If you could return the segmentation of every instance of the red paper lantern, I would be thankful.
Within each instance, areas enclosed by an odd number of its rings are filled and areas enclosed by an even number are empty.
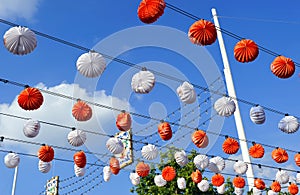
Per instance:
[[[283,163],[287,161],[288,159],[288,154],[284,149],[280,148],[277,148],[273,150],[272,153],[272,158],[275,162],[279,163]]]
[[[281,190],[281,186],[279,182],[278,181],[274,181],[271,185],[271,187],[269,187],[273,190],[272,191],[276,192],[280,192]]]
[[[225,179],[224,178],[221,174],[214,174],[216,175],[212,176],[211,183],[212,181],[213,186],[219,187],[220,186],[224,183]]]
[[[117,128],[121,131],[126,131],[130,130],[132,121],[131,118],[130,114],[126,112],[121,112],[123,113],[118,114],[117,118],[116,123]]]
[[[257,189],[262,190],[266,189],[265,188],[265,184],[263,180],[262,179],[258,179],[258,178],[254,180],[254,185]]]
[[[249,155],[254,158],[261,158],[263,157],[265,152],[263,146],[260,144],[255,143],[254,145],[249,148]]]
[[[137,11],[139,19],[143,22],[147,24],[149,24],[155,22],[159,17],[163,15],[166,5],[164,1],[165,0],[142,0],[139,6]]]
[[[110,169],[113,174],[117,175],[119,173],[120,169],[120,167],[119,160],[113,157],[110,159]]]
[[[144,177],[148,176],[148,175],[150,171],[150,166],[147,164],[143,162],[139,162],[136,166],[136,172],[140,177]]]
[[[295,153],[294,160],[296,164],[296,165],[300,167],[300,153],[297,153],[296,155]]]
[[[90,106],[84,102],[79,100],[78,102],[77,100],[77,103],[73,105],[72,112],[73,117],[78,121],[85,121],[89,120],[92,116],[92,110]]]
[[[163,122],[159,124],[158,127],[158,132],[161,138],[161,139],[166,141],[171,139],[172,137],[172,130],[170,124],[166,122]]]
[[[238,188],[244,188],[245,184],[245,182],[244,178],[240,177],[235,177],[233,180],[233,185]]]
[[[288,190],[290,194],[294,195],[298,194],[299,190],[297,185],[293,183],[291,183],[288,188]]]
[[[74,162],[78,167],[83,168],[85,167],[86,163],[86,156],[84,152],[82,151],[78,151],[80,152],[76,152],[73,157],[74,161]]]
[[[176,171],[173,167],[169,166],[165,167],[162,171],[162,176],[164,180],[168,181],[172,181],[176,176]]]
[[[202,173],[198,170],[197,170],[193,172],[192,171],[191,178],[193,181],[193,182],[197,184],[201,182],[202,180]]]
[[[21,108],[25,110],[35,110],[39,108],[42,105],[43,101],[43,97],[41,93],[38,89],[30,87],[28,87],[25,89],[19,94],[18,99],[18,103]]]
[[[234,140],[236,139],[231,138],[227,138],[223,143],[222,147],[223,151],[227,154],[233,154],[237,153],[237,150],[238,152],[240,146],[239,145],[238,141]]]
[[[192,140],[195,145],[199,148],[203,148],[207,147],[207,146],[209,142],[209,140],[205,132],[201,130],[196,130],[192,135]]]
[[[254,61],[257,57],[259,53],[259,50],[257,45],[254,41],[247,39],[243,39],[236,44],[234,48],[234,56],[236,60],[243,63],[248,62]]]
[[[200,19],[202,20],[197,21],[193,24],[191,26],[189,29],[188,35],[192,43],[204,46],[206,45],[210,45],[216,41],[217,35],[216,29],[214,24],[211,22],[206,20]]]
[[[295,65],[293,61],[289,58],[283,56],[279,56],[275,58],[275,59],[272,63],[270,68],[271,68],[272,73],[276,76],[283,79],[291,77],[294,74],[295,70]]]
[[[53,160],[54,158],[54,151],[52,147],[47,145],[42,145],[44,146],[41,146],[38,152],[38,157],[41,161],[45,162],[49,162]]]

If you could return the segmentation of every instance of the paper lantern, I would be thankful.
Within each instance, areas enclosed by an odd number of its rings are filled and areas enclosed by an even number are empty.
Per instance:
[[[276,192],[280,192],[281,190],[281,186],[279,182],[277,181],[273,181],[273,182],[270,187],[272,191]]]
[[[74,163],[79,167],[82,168],[84,168],[86,164],[86,156],[84,152],[82,151],[78,151],[80,152],[76,152],[73,156]]]
[[[137,73],[132,77],[131,86],[133,90],[135,93],[146,94],[150,92],[153,88],[155,84],[155,77],[153,73],[145,69],[143,69]]]
[[[40,126],[40,122],[36,120],[30,119],[28,120],[27,120],[23,127],[23,132],[25,136],[29,138],[33,138],[37,136],[39,134]]]
[[[112,157],[110,160],[110,168],[112,173],[116,175],[119,173],[120,169],[119,159],[118,161],[116,158]]]
[[[299,190],[297,185],[293,183],[291,183],[288,188],[288,190],[291,195],[295,195],[298,194]]]
[[[152,160],[156,158],[157,158],[158,154],[158,150],[156,146],[151,144],[149,144],[147,145],[142,147],[142,151],[141,151],[143,158],[145,158],[147,160]]]
[[[236,106],[234,102],[230,97],[224,97],[226,96],[219,98],[214,104],[214,108],[218,114],[218,115],[228,117],[232,115],[235,111],[236,110]]]
[[[172,181],[176,176],[176,171],[173,167],[169,166],[165,166],[167,167],[163,168],[162,173],[162,177],[167,181]]]
[[[140,176],[136,173],[130,173],[129,179],[130,178],[132,184],[136,186],[140,183]]]
[[[143,22],[147,24],[153,23],[153,22],[157,21],[158,18],[163,15],[166,5],[164,1],[165,0],[142,0],[141,3],[140,3],[137,11],[139,19]]]
[[[106,143],[106,146],[109,151],[113,154],[119,154],[123,152],[124,148],[123,142],[119,139],[115,137],[111,138],[109,138]]]
[[[295,71],[295,65],[293,61],[289,58],[282,56],[277,56],[272,63],[270,68],[271,68],[272,73],[276,76],[283,79],[291,77],[294,73]]]
[[[11,152],[7,154],[4,158],[4,162],[6,167],[9,168],[14,168],[18,166],[20,161],[20,158],[18,154]]]
[[[250,118],[253,123],[258,124],[263,124],[265,122],[266,118],[265,113],[263,107],[262,107],[258,105],[253,107],[250,110]]]
[[[237,188],[244,188],[245,184],[245,182],[244,178],[237,176],[239,177],[235,177],[233,180],[233,185]]]
[[[122,131],[126,131],[130,130],[132,122],[130,114],[126,112],[120,112],[122,113],[118,114],[116,121],[116,125],[119,130]]]
[[[41,173],[48,173],[50,170],[52,166],[51,162],[44,162],[40,160],[39,160],[38,164],[38,168]]]
[[[297,172],[296,177],[296,183],[300,183],[300,172]]]
[[[78,167],[75,163],[74,165],[74,172],[77,177],[81,177],[85,175],[85,168],[83,167],[84,168]]]
[[[214,157],[209,160],[209,164],[208,167],[210,170],[211,171],[215,173],[219,173],[222,172],[225,167],[225,163],[224,159],[218,156],[216,157]]]
[[[242,188],[235,187],[234,190],[234,194],[237,195],[242,195],[244,193],[244,189]]]
[[[185,178],[181,177],[182,178],[178,178],[177,181],[177,187],[182,190],[184,190],[186,187],[186,182]]]
[[[201,182],[202,180],[202,174],[199,170],[195,170],[197,171],[192,172],[191,177],[192,181],[197,184]]]
[[[71,144],[71,145],[76,147],[80,146],[84,144],[86,140],[86,133],[84,131],[80,130],[76,130],[78,129],[70,131],[67,137],[69,144]]]
[[[265,152],[263,146],[260,144],[254,143],[254,145],[249,148],[249,155],[254,158],[261,158],[263,157]]]
[[[18,99],[18,103],[21,108],[25,110],[35,110],[39,108],[43,103],[43,96],[39,90],[35,88],[29,87],[27,87],[19,94]]]
[[[158,127],[158,132],[162,140],[166,141],[171,139],[172,137],[172,130],[170,124],[166,122],[163,122],[159,124]]]
[[[72,110],[72,114],[74,118],[78,121],[86,121],[90,119],[91,119],[92,115],[92,108],[86,103],[80,100],[78,100],[73,106]]]
[[[192,43],[204,46],[206,45],[210,45],[216,41],[217,35],[216,29],[213,23],[209,21],[201,19],[192,24],[189,29],[188,36]]]
[[[219,187],[220,186],[224,183],[225,179],[224,178],[221,174],[215,174],[214,176],[213,174],[211,181],[213,186]]]
[[[283,119],[282,118],[278,124],[278,128],[282,131],[289,134],[298,131],[299,127],[299,124],[298,119],[293,116],[285,116]]]
[[[257,45],[254,41],[247,39],[243,39],[236,44],[234,48],[234,56],[236,60],[243,63],[247,62],[251,62],[255,60],[257,57],[259,53],[259,49]]]
[[[166,185],[167,183],[166,179],[165,181],[164,178],[163,179],[162,175],[156,175],[154,178],[154,182],[157,187],[162,187]]]
[[[202,192],[207,192],[208,191],[210,186],[209,187],[209,182],[207,180],[203,179],[202,181],[201,179],[201,182],[197,184],[198,189]]]
[[[148,176],[148,175],[150,171],[150,166],[147,164],[143,162],[139,162],[136,166],[136,172],[140,177],[144,177]]]
[[[179,151],[175,152],[174,156],[176,163],[180,165],[181,166],[185,166],[188,162],[188,158],[184,150]]]
[[[262,190],[260,190],[255,187],[253,189],[253,195],[262,195]]]
[[[191,104],[195,102],[196,100],[197,95],[194,89],[193,85],[192,85],[189,83],[185,81],[184,83],[177,88],[177,93],[181,100],[183,102],[187,104]]]
[[[278,193],[273,191],[274,190],[268,190],[267,195],[278,195]]]
[[[45,162],[49,162],[53,160],[54,158],[54,151],[52,147],[47,145],[42,145],[44,146],[41,146],[38,152],[38,158],[41,160]]]
[[[297,153],[296,155],[295,153],[294,160],[296,164],[296,165],[300,167],[300,153]]]
[[[37,41],[35,33],[28,28],[19,26],[17,27],[18,26],[10,28],[8,31],[7,30],[3,37],[4,41],[4,44],[7,50],[12,53],[18,55],[23,55],[31,53],[36,47],[37,45]]]
[[[94,78],[99,76],[102,74],[106,67],[106,62],[102,55],[96,52],[92,51],[90,51],[90,52],[82,54],[77,60],[76,65],[78,72],[84,76],[90,78]]]
[[[209,140],[205,132],[201,130],[196,130],[192,135],[192,140],[195,145],[199,148],[203,148],[207,147],[207,146],[209,142]]]
[[[288,154],[284,149],[280,148],[277,148],[273,150],[272,153],[272,158],[275,162],[279,163],[283,163],[287,161],[288,159]]]
[[[103,178],[105,182],[108,182],[110,180],[111,176],[111,171],[109,166],[105,166],[103,169]]]
[[[257,189],[262,190],[264,190],[266,186],[265,187],[265,182],[261,179],[258,178],[254,179],[254,185]]]
[[[197,168],[198,169],[206,169],[204,168],[208,167],[209,161],[208,157],[205,155],[197,155],[196,157],[195,155],[194,161],[193,161],[195,165]]]
[[[282,170],[278,170],[278,172],[276,174],[276,181],[277,181],[281,184],[285,184],[289,182],[289,175],[286,171]]]
[[[217,190],[218,194],[224,194],[226,189],[225,183],[224,182],[221,186],[217,187]]]
[[[242,175],[246,173],[248,169],[248,165],[244,162],[242,161],[238,161],[236,162],[235,162],[233,167],[235,172],[240,175]]]
[[[223,143],[222,148],[223,152],[225,152],[227,154],[233,154],[237,153],[237,150],[238,152],[240,146],[239,145],[238,141],[234,140],[236,139],[230,138],[226,138],[226,139]]]

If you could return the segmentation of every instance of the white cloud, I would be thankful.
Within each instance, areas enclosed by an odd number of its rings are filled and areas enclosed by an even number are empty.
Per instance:
[[[27,1],[21,0],[1,0],[0,3],[0,17],[3,18],[12,19],[23,18],[28,20],[32,19],[37,10],[38,6],[41,1],[42,0],[25,0]]]

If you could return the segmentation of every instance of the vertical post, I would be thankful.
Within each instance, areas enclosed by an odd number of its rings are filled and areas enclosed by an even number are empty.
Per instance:
[[[227,90],[230,97],[233,97],[233,101],[235,102],[236,106],[236,111],[234,112],[234,116],[237,130],[241,148],[243,160],[244,162],[248,163],[248,169],[246,173],[248,185],[249,185],[249,190],[253,189],[254,183],[254,176],[250,158],[249,156],[247,143],[243,125],[240,112],[238,103],[236,99],[236,95],[233,81],[229,63],[224,43],[216,11],[213,7],[211,11],[212,13],[215,25],[217,29],[217,35],[220,49],[222,57],[224,68],[224,72]]]
[[[17,180],[18,170],[18,166],[16,166],[15,169],[13,182],[12,191],[11,195],[15,195],[16,184]]]

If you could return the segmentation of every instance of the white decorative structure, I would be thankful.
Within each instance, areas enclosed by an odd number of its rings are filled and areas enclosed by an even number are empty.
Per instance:
[[[178,165],[179,164],[180,166],[184,166],[188,163],[188,159],[186,154],[185,151],[181,150],[183,151],[179,151],[175,152],[174,157]]]
[[[193,85],[192,85],[189,83],[185,81],[184,83],[177,88],[177,93],[181,100],[183,102],[187,104],[191,104],[195,102],[196,100],[197,95],[194,89]]]
[[[218,156],[216,157],[214,157],[209,160],[209,164],[208,167],[210,170],[211,171],[215,173],[219,173],[223,171],[225,167],[225,163],[224,159]]]
[[[142,147],[142,151],[141,151],[143,158],[145,158],[147,160],[152,160],[156,158],[157,158],[158,154],[158,150],[156,146],[151,144],[149,144],[147,145]]]
[[[109,166],[105,166],[103,169],[103,178],[105,182],[108,182],[110,180],[112,172],[111,174],[111,170]]]
[[[208,191],[210,186],[209,187],[209,182],[208,181],[203,179],[202,181],[201,179],[201,182],[197,184],[197,186],[201,192],[207,192]]]
[[[263,107],[262,107],[258,105],[253,107],[250,110],[250,118],[253,123],[258,124],[263,124],[265,122],[266,118],[265,113]]]
[[[226,96],[219,98],[214,104],[214,108],[218,114],[218,115],[228,117],[235,113],[236,107],[235,102],[229,97],[224,97]]]
[[[38,167],[39,171],[43,173],[48,173],[50,170],[52,166],[51,162],[44,162],[40,160],[39,159]]]
[[[253,189],[253,195],[262,195],[262,190],[260,190],[255,187]]]
[[[289,182],[289,178],[290,178],[288,173],[284,170],[278,170],[276,174],[276,181],[277,181],[281,184],[287,184]]]
[[[153,73],[149,71],[144,68],[144,69],[135,74],[132,78],[131,86],[134,92],[138,93],[143,94],[149,93],[153,88],[155,84],[155,77]]]
[[[235,187],[234,193],[237,195],[242,195],[244,193],[244,189],[243,188],[239,188]]]
[[[30,119],[28,120],[27,120],[23,127],[23,132],[25,136],[31,138],[35,137],[39,134],[40,126],[40,122],[36,120]]]
[[[267,193],[267,195],[278,195],[278,193],[273,191],[274,190],[269,190]]]
[[[90,52],[82,54],[77,60],[76,64],[77,68],[78,71],[84,76],[90,78],[92,78],[100,76],[102,74],[106,67],[106,62],[102,55],[96,52],[92,51],[90,51]]]
[[[286,117],[282,118],[278,124],[278,128],[282,131],[289,134],[292,133],[296,133],[294,132],[298,131],[299,127],[299,123],[298,119],[293,116],[284,116]]]
[[[20,161],[20,158],[18,154],[11,152],[7,154],[4,158],[4,162],[6,167],[9,168],[15,168],[19,165]]]
[[[85,168],[82,168],[78,167],[75,163],[74,166],[74,170],[75,174],[77,177],[81,177],[84,176],[85,172]]]
[[[70,132],[69,133],[67,138],[69,143],[73,146],[77,147],[83,145],[85,143],[86,139],[86,133],[84,131],[80,130],[76,130],[78,129],[74,130]]]
[[[167,183],[167,181],[163,179],[162,175],[156,175],[154,178],[154,182],[156,186],[161,187],[165,186]]]
[[[224,182],[221,186],[217,187],[217,190],[218,194],[224,194],[225,192],[226,186],[225,188],[225,184]]]
[[[106,143],[106,146],[109,151],[113,154],[119,154],[123,152],[124,148],[123,142],[119,139],[115,137],[111,138],[109,138]]]
[[[178,178],[177,181],[177,185],[179,189],[184,190],[186,187],[186,182],[185,178],[181,177],[182,178]]]
[[[130,178],[132,184],[136,186],[137,185],[140,183],[140,176],[136,173],[130,173],[129,179]]]
[[[201,170],[201,169],[205,169],[209,164],[209,160],[207,156],[205,155],[197,155],[196,157],[195,155],[194,161],[193,161],[196,167]]]
[[[248,165],[244,162],[239,160],[240,161],[235,162],[233,167],[235,172],[239,175],[242,175],[246,173],[248,169]]]

